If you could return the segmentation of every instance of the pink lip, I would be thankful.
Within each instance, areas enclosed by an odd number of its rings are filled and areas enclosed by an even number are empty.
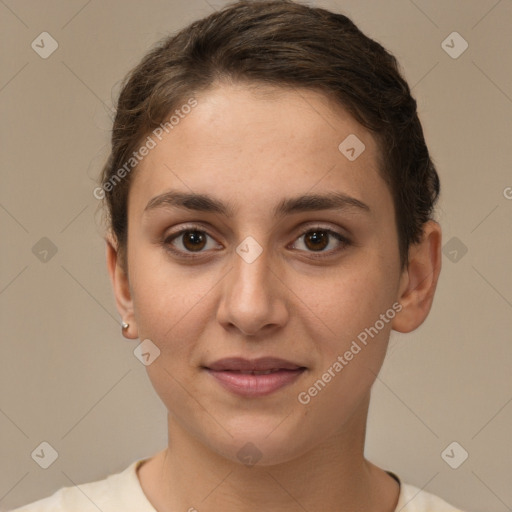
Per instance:
[[[280,370],[276,372],[262,375],[246,374],[238,372],[226,370],[217,371],[208,369],[207,370],[219,383],[232,392],[239,395],[249,397],[264,396],[272,393],[296,380],[302,374],[305,368],[293,370]]]
[[[264,396],[272,393],[283,387],[292,383],[304,372],[306,368],[291,362],[276,358],[266,357],[253,360],[249,360],[242,358],[227,358],[219,360],[205,367],[209,374],[213,376],[224,388],[240,396],[251,397]],[[267,371],[269,370],[278,370],[271,373],[263,374],[241,373],[244,372],[250,372]]]

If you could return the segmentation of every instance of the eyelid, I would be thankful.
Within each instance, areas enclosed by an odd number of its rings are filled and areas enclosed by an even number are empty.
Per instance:
[[[297,240],[312,231],[316,230],[325,232],[336,239],[342,246],[328,251],[306,251],[298,250],[298,252],[306,252],[308,257],[317,258],[326,258],[344,250],[347,246],[352,245],[351,239],[347,236],[333,228],[328,226],[322,225],[317,222],[312,224],[304,223],[295,230],[297,234],[291,244],[294,245]],[[170,242],[180,237],[184,233],[188,231],[198,231],[215,240],[215,238],[209,233],[208,229],[200,223],[188,224],[182,225],[178,231],[164,235],[162,243],[167,251],[184,258],[194,259],[204,257],[209,251],[199,251],[195,253],[191,251],[184,251],[174,248]]]
[[[196,253],[192,252],[183,251],[179,249],[172,247],[171,241],[177,239],[187,231],[195,231],[206,234],[204,235],[215,240],[215,238],[209,233],[208,228],[205,228],[202,224],[198,223],[196,224],[189,224],[181,225],[179,230],[177,231],[166,234],[163,237],[162,244],[164,245],[165,249],[172,253],[185,258],[195,258],[204,257],[207,251],[200,251]]]
[[[333,257],[344,250],[353,243],[350,238],[339,231],[330,227],[321,225],[317,223],[318,224],[310,225],[306,224],[301,226],[299,229],[299,234],[293,241],[292,245],[294,245],[297,240],[303,237],[308,233],[318,230],[329,234],[329,236],[333,237],[339,242],[340,246],[334,249],[326,251],[307,251],[299,250],[297,252],[306,253],[308,258],[319,259]]]

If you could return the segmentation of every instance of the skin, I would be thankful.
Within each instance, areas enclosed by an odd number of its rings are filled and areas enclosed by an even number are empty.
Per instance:
[[[152,384],[168,410],[169,446],[144,463],[137,473],[144,493],[159,512],[185,510],[240,512],[259,510],[284,512],[302,510],[370,511],[391,512],[397,506],[399,486],[386,472],[364,459],[364,440],[371,387],[383,362],[391,329],[408,333],[422,324],[430,311],[441,266],[441,228],[435,220],[425,224],[422,242],[410,248],[408,269],[400,271],[397,233],[391,194],[378,172],[378,147],[372,136],[340,107],[319,93],[306,90],[219,83],[196,97],[198,105],[143,159],[133,177],[128,203],[128,272],[124,272],[113,239],[107,237],[107,263],[120,316],[131,325],[122,333],[129,339],[152,340],[161,353],[146,369]],[[295,382],[267,396],[255,398],[238,397],[221,387],[201,366],[227,356],[255,357],[272,356],[290,360],[308,368]],[[372,212],[327,210],[293,213],[280,218],[272,217],[272,208],[283,198],[340,191],[366,203]],[[298,402],[298,393],[309,389],[362,332],[398,301],[403,308],[306,406]],[[171,190],[208,194],[234,207],[234,216],[166,207],[144,214],[145,205],[156,195]],[[164,239],[193,223],[208,235],[198,254],[182,235],[166,244],[199,256],[193,262],[165,251]],[[309,229],[319,226],[339,232],[352,242],[344,246],[332,236],[321,260],[314,258],[319,248],[306,238]],[[350,134],[355,134],[367,147],[355,161],[349,161],[337,147]],[[234,250],[249,235],[263,248],[261,255],[249,265]],[[244,465],[236,453],[249,441],[261,452],[261,459],[252,467]]]

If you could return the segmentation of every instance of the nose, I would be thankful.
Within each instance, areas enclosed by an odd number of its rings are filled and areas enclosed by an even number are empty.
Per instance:
[[[281,328],[286,324],[289,314],[286,302],[286,287],[278,277],[280,271],[272,265],[267,248],[253,261],[245,260],[237,253],[233,252],[233,266],[223,281],[221,299],[217,313],[217,319],[224,328],[230,330],[236,329],[246,336],[256,337],[260,335],[268,336],[271,331]]]

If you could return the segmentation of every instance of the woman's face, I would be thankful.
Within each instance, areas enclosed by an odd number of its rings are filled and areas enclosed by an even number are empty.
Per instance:
[[[129,198],[128,275],[133,311],[132,327],[141,341],[149,339],[161,352],[147,368],[149,379],[170,413],[169,418],[210,449],[232,460],[241,460],[237,454],[242,447],[262,457],[258,464],[285,462],[340,434],[364,423],[370,388],[382,364],[394,316],[401,279],[397,237],[391,193],[377,171],[378,145],[369,133],[338,106],[331,105],[324,96],[308,90],[266,89],[255,92],[241,85],[222,85],[196,96],[197,105],[170,130],[143,159],[133,178]],[[323,204],[323,200],[298,200],[304,196],[333,196],[354,198],[367,207],[351,203]],[[205,196],[180,203],[178,199],[156,200],[168,193]],[[267,375],[241,374],[255,368],[280,371]],[[244,358],[246,367],[230,362],[214,364],[223,358]],[[277,358],[286,361],[257,366],[254,359]]]

